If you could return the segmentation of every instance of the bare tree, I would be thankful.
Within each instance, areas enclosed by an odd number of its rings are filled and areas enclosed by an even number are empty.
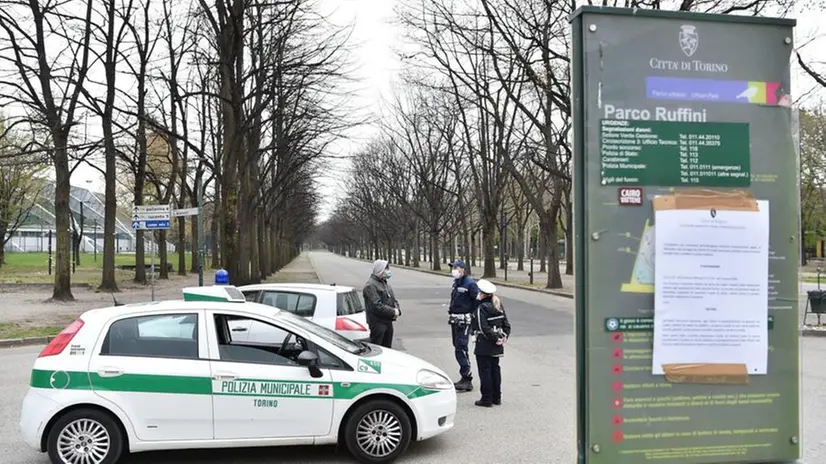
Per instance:
[[[5,264],[5,248],[10,239],[20,227],[24,225],[29,218],[32,211],[41,200],[45,184],[45,179],[41,177],[46,171],[43,162],[44,155],[28,154],[27,149],[32,145],[17,131],[6,131],[4,121],[0,118],[0,268]]]
[[[80,18],[73,13],[75,4],[70,5],[56,1],[44,1],[0,0],[0,29],[3,33],[0,43],[0,59],[15,71],[14,78],[0,80],[0,85],[15,90],[0,97],[8,103],[21,105],[28,110],[28,115],[10,124],[9,129],[19,124],[29,124],[43,128],[49,132],[52,160],[55,170],[55,225],[56,231],[55,278],[52,299],[59,301],[73,300],[69,256],[70,248],[70,210],[69,206],[70,190],[69,145],[71,132],[76,123],[75,117],[90,65],[93,1],[85,1]],[[47,37],[62,37],[65,47],[57,51],[47,45]]]

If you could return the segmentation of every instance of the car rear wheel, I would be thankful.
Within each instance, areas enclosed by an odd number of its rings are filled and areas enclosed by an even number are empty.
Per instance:
[[[55,422],[50,431],[47,441],[47,449],[50,460],[55,464],[113,464],[117,462],[123,451],[123,436],[120,428],[113,418],[106,413],[93,409],[78,409],[66,413]]]
[[[412,425],[410,419],[402,408],[394,402],[386,400],[374,400],[361,405],[351,414],[346,425],[345,434],[345,442],[349,452],[360,462],[367,464],[390,463],[400,456],[407,448],[411,440],[412,432]]]

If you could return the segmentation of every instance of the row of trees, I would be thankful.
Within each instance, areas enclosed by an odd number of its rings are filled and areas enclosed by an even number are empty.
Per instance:
[[[71,300],[70,245],[70,176],[81,162],[99,167],[105,177],[105,207],[102,290],[118,291],[115,275],[115,229],[118,188],[130,188],[133,204],[163,203],[178,208],[198,205],[200,185],[215,217],[217,264],[229,271],[234,283],[245,284],[271,274],[292,257],[314,225],[319,200],[314,185],[330,143],[350,127],[345,93],[335,93],[347,79],[347,29],[331,24],[313,0],[126,0],[93,0],[46,1],[0,0],[0,106],[9,110],[0,138],[25,137],[32,142],[5,157],[40,155],[55,172],[56,271],[53,300]],[[146,282],[144,232],[137,231],[136,282]],[[179,272],[187,272],[183,254],[187,233],[178,233]],[[199,249],[197,225],[194,216],[189,224],[192,249]],[[164,270],[167,231],[156,232]],[[88,120],[103,133],[91,137],[81,126]],[[179,218],[177,228],[184,232],[188,218]],[[198,256],[193,256],[193,268],[198,268]]]
[[[561,272],[572,274],[571,138],[570,31],[567,19],[577,6],[572,2],[513,0],[448,1],[444,0],[409,0],[398,9],[398,17],[417,49],[402,56],[406,66],[404,89],[391,107],[375,140],[355,157],[348,193],[318,237],[334,249],[368,258],[381,256],[418,267],[421,249],[434,269],[457,255],[471,262],[482,259],[484,277],[495,277],[497,246],[501,268],[509,255],[517,257],[521,268],[525,249],[538,248],[543,272],[547,271],[546,288],[561,288]],[[611,5],[731,14],[784,15],[795,5],[792,1],[732,0],[708,1],[631,1]],[[561,247],[556,244],[565,240],[565,271],[560,270]],[[814,78],[817,70],[807,67]]]

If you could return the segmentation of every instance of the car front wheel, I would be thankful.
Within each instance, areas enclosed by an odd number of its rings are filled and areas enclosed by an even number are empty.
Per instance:
[[[390,463],[400,456],[407,448],[411,440],[412,432],[412,427],[410,419],[402,408],[394,402],[385,400],[374,400],[359,406],[350,416],[346,425],[345,434],[345,441],[349,452],[361,463],[369,464]]]
[[[65,414],[57,420],[50,430],[47,440],[47,449],[50,460],[54,464],[113,464],[117,462],[123,451],[123,439],[121,431],[114,419],[106,413],[93,409],[78,409]]]

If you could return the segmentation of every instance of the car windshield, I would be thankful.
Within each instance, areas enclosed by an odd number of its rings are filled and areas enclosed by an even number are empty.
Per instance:
[[[312,322],[305,318],[283,311],[279,311],[276,316],[276,319],[281,318],[287,320],[293,324],[332,344],[341,349],[353,354],[361,354],[371,350],[366,344],[354,342],[335,332]]]

